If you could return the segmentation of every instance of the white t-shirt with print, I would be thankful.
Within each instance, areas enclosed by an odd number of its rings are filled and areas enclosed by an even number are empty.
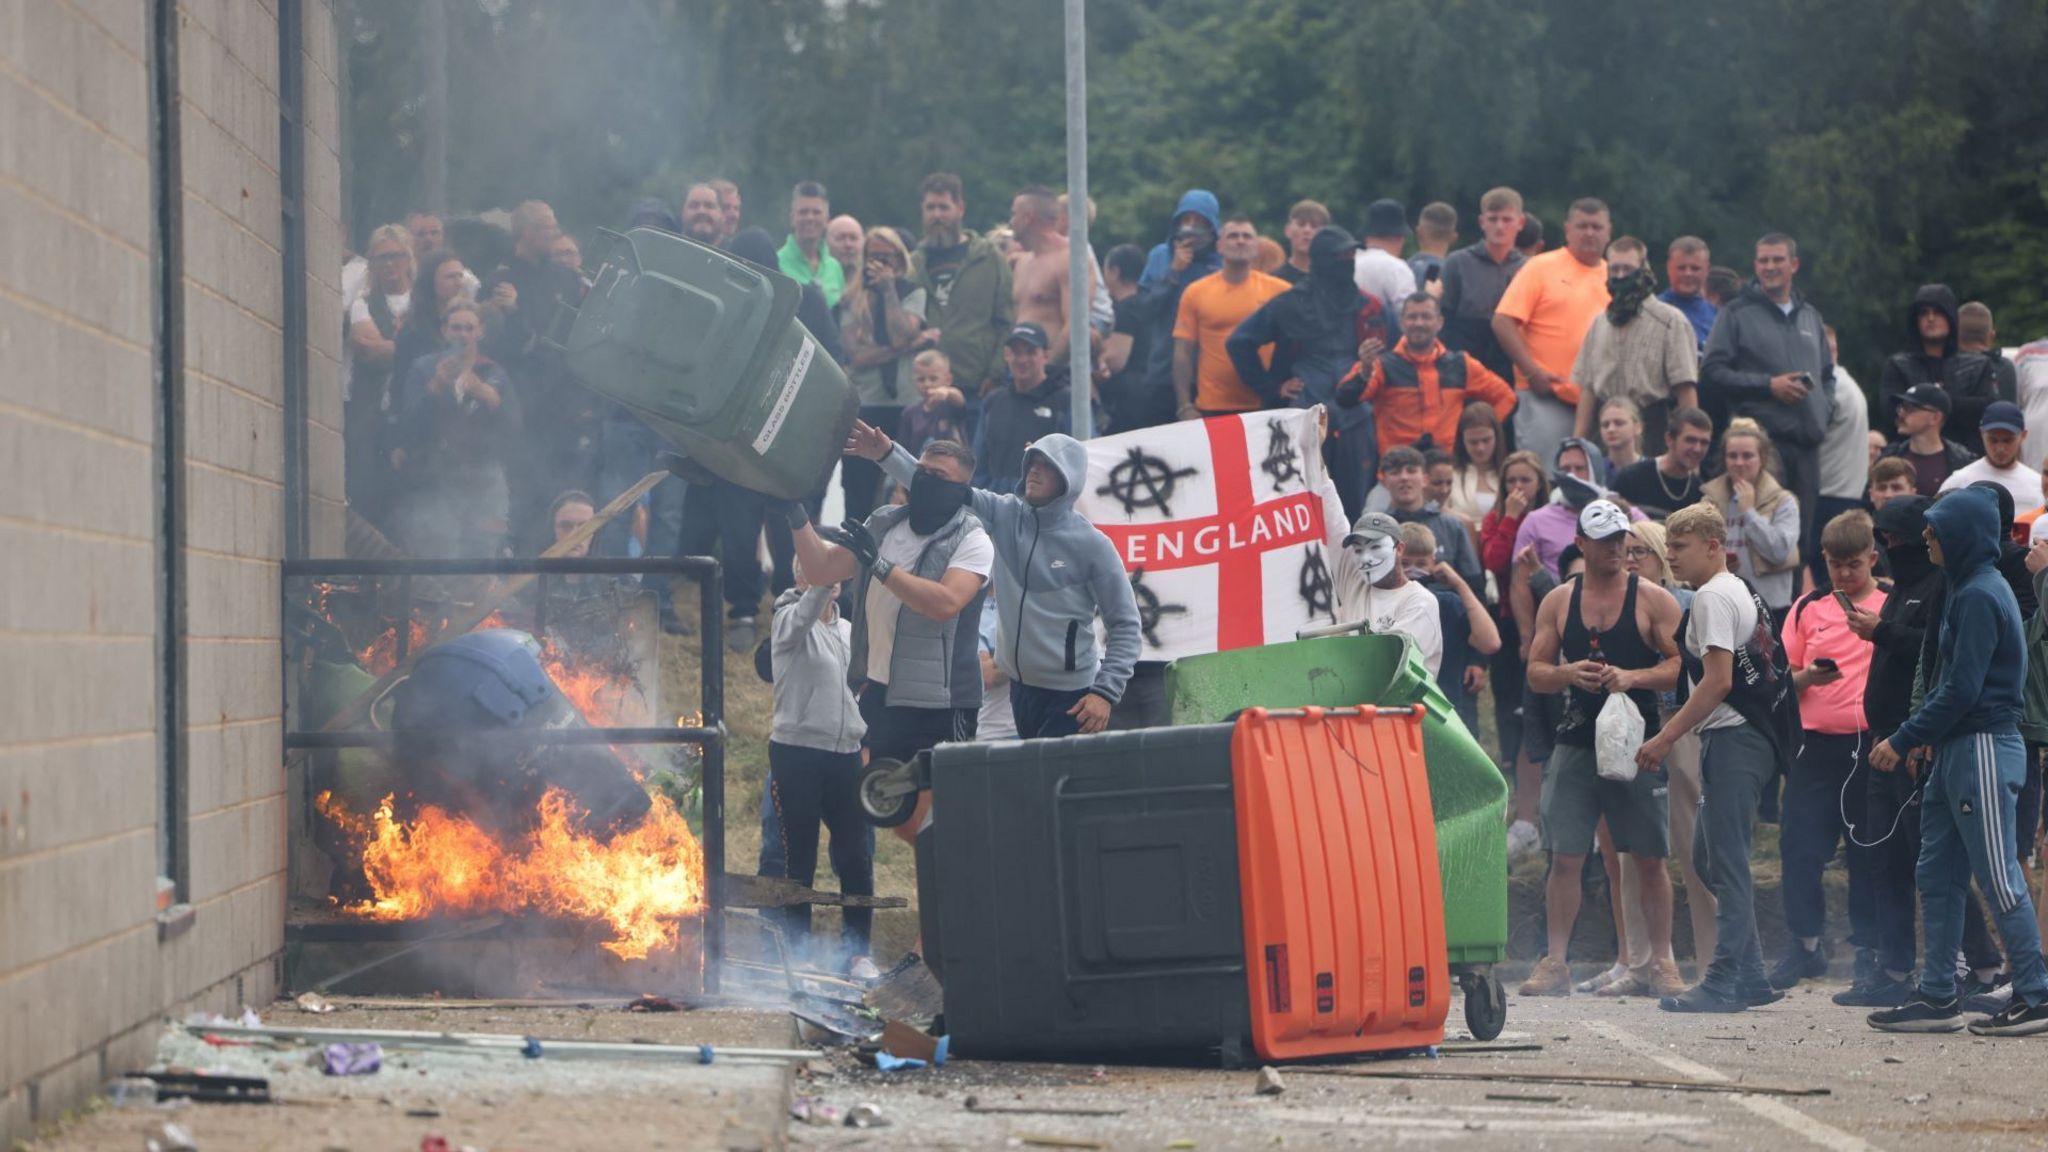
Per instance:
[[[1432,677],[1438,673],[1443,655],[1442,625],[1437,597],[1429,589],[1411,580],[1397,588],[1387,589],[1365,584],[1360,580],[1341,619],[1346,622],[1364,621],[1370,633],[1385,635],[1405,635],[1415,642]]]
[[[1755,602],[1739,577],[1724,571],[1711,579],[1694,593],[1685,643],[1689,654],[1702,659],[1708,650],[1718,648],[1733,655],[1754,637],[1758,624]],[[1723,701],[1699,727],[1699,731],[1709,731],[1745,723],[1744,718],[1730,705]],[[1696,689],[1699,682],[1691,681],[1688,687]]]
[[[865,607],[867,615],[867,681],[887,684],[898,615],[904,608],[899,597],[879,581],[870,579]],[[977,520],[965,532],[949,561],[948,570],[966,570],[986,581],[992,570],[995,557],[992,541]],[[878,557],[910,573],[931,536],[914,533],[906,517],[877,541]],[[961,621],[963,627],[977,626],[978,621]]]

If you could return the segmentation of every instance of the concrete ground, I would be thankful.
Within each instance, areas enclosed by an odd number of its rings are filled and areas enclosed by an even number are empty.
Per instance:
[[[2048,1041],[1885,1035],[1868,1030],[1860,1013],[1827,1002],[1836,985],[1799,990],[1781,1004],[1731,1017],[1673,1017],[1648,1000],[1510,999],[1507,1031],[1494,1043],[1542,1046],[1530,1052],[1447,1054],[1316,1069],[1284,1068],[1282,1095],[1255,1096],[1253,1071],[951,1061],[945,1068],[882,1074],[845,1052],[794,1069],[727,1064],[575,1062],[389,1053],[383,1071],[362,1078],[327,1078],[305,1066],[305,1052],[207,1048],[173,1036],[164,1054],[270,1076],[278,1105],[91,1110],[30,1147],[36,1152],[139,1148],[169,1120],[185,1126],[204,1152],[280,1149],[414,1149],[431,1134],[478,1149],[650,1148],[728,1150],[798,1147],[896,1150],[1017,1147],[1258,1149],[1440,1143],[1479,1149],[1695,1148],[2004,1150],[2048,1147]],[[774,1011],[623,1014],[614,1003],[540,1008],[459,1008],[423,1001],[308,1017],[281,1003],[263,1015],[276,1026],[385,1028],[772,1047],[792,1044],[790,1017]],[[1755,1086],[1757,1094],[1528,1082],[1505,1077],[1621,1076]],[[815,1126],[790,1115],[794,1109],[842,1117],[862,1103],[878,1106],[886,1127]],[[1405,1071],[1503,1079],[1437,1080],[1380,1078]],[[1045,1107],[1114,1113],[1084,1117],[1027,1111]],[[1769,1096],[1768,1089],[1826,1089],[1826,1095]]]
[[[1254,1072],[1006,1065],[959,1061],[928,1072],[843,1071],[830,1080],[800,1080],[797,1089],[843,1107],[865,1100],[879,1104],[894,1125],[882,1133],[798,1126],[790,1132],[793,1146],[897,1149],[1069,1147],[1222,1149],[1318,1148],[1431,1142],[1478,1149],[1699,1148],[1824,1148],[1839,1152],[1940,1147],[1946,1152],[2048,1147],[2048,1039],[1992,1041],[1969,1036],[1909,1037],[1873,1033],[1858,1012],[1828,1003],[1832,987],[1795,992],[1786,1002],[1733,1017],[1682,1017],[1664,1013],[1650,1000],[1510,1000],[1507,1031],[1496,1043],[1540,1043],[1539,1052],[1459,1055],[1352,1065],[1353,1070],[1505,1075],[1628,1076],[1829,1091],[1825,1096],[1787,1097],[1533,1083],[1377,1079],[1284,1068],[1282,1095],[1257,1097]],[[981,1106],[1087,1108],[1121,1113],[1096,1117],[969,1111],[969,1095]]]

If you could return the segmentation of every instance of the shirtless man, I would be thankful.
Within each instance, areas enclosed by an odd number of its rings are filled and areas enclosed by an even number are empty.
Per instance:
[[[1021,190],[1013,199],[1011,226],[1016,242],[1027,253],[1015,268],[1013,287],[1016,322],[1035,322],[1046,331],[1054,360],[1063,362],[1068,344],[1068,326],[1070,313],[1069,248],[1067,237],[1057,230],[1059,212],[1056,194],[1042,186],[1034,185]]]

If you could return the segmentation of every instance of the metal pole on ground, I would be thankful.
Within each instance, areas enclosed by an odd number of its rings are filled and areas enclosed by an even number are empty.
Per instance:
[[[1065,51],[1070,293],[1068,311],[1072,436],[1084,440],[1093,436],[1089,309],[1092,261],[1088,258],[1088,211],[1085,0],[1065,0]]]

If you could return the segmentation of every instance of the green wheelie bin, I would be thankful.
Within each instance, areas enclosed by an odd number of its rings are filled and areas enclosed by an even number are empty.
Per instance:
[[[1484,1040],[1497,1037],[1505,1020],[1505,990],[1491,968],[1505,957],[1507,929],[1505,818],[1508,790],[1501,773],[1440,691],[1413,642],[1399,635],[1356,634],[1356,628],[1322,629],[1342,633],[1180,659],[1167,667],[1167,687],[1172,725],[1220,723],[1245,708],[1424,705],[1423,739],[1443,884],[1448,958],[1464,992],[1465,1019],[1474,1037]]]
[[[838,460],[857,411],[857,396],[841,369],[796,318],[802,289],[792,280],[660,229],[634,228],[622,234],[601,229],[592,286],[578,309],[564,309],[551,326],[570,370],[592,390],[631,411],[703,469],[735,484],[783,499],[800,499],[821,488]]]

